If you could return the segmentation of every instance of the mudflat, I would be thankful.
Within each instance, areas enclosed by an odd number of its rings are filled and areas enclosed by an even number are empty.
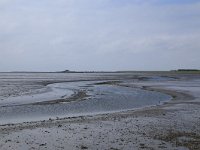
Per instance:
[[[1,100],[0,107],[1,114],[0,139],[0,149],[78,149],[145,149],[149,150],[158,149],[190,149],[200,149],[200,74],[187,73],[181,74],[170,72],[124,72],[122,73],[90,73],[86,74],[66,73],[55,74],[51,73],[44,74],[40,73],[34,74],[0,74],[1,91],[0,96]]]

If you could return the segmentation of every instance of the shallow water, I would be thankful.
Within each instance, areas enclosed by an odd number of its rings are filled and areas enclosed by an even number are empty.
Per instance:
[[[116,112],[134,109],[143,107],[147,106],[156,105],[169,100],[172,98],[168,95],[157,92],[147,91],[135,88],[130,88],[121,86],[105,84],[100,85],[94,84],[103,81],[98,81],[99,79],[96,79],[97,81],[89,81],[67,82],[57,83],[51,84],[47,86],[43,86],[42,88],[34,90],[25,94],[19,96],[15,96],[3,97],[3,99],[0,103],[0,124],[17,123],[33,121],[46,120],[50,118],[54,118],[59,117],[59,118],[66,117],[70,117],[88,115],[100,114],[112,112]],[[66,102],[51,104],[32,105],[32,103],[45,101],[54,100],[65,97],[66,98],[71,96],[75,91],[85,91],[89,97],[76,101],[70,102]],[[44,80],[44,77],[37,76],[37,80]],[[28,81],[32,80],[32,78],[22,79]],[[73,80],[75,79],[78,80],[79,78],[74,77]],[[91,77],[83,77],[86,79]],[[5,82],[9,82],[8,78]],[[33,86],[37,83],[32,83]],[[71,78],[66,78],[69,80]],[[36,91],[38,90],[38,94]]]

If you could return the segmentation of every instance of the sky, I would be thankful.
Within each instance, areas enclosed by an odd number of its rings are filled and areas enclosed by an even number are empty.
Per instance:
[[[88,71],[102,71],[145,70],[149,71],[154,70],[171,70],[185,68],[200,69],[200,0],[0,0],[0,71],[59,71],[63,70]]]

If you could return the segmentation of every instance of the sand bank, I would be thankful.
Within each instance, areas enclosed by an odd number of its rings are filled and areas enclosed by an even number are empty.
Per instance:
[[[154,90],[172,95],[174,99],[162,105],[154,106],[122,112],[99,115],[79,117],[65,118],[53,120],[51,119],[44,121],[5,125],[0,127],[0,149],[53,149],[129,149],[145,149],[149,150],[158,149],[174,150],[179,149],[200,149],[200,89],[196,81],[157,82],[145,82],[141,81],[130,85],[128,83],[126,86],[142,87],[148,90]]]

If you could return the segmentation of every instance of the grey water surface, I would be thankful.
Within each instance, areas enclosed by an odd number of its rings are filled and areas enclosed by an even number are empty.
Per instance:
[[[0,101],[0,124],[17,123],[33,121],[48,120],[49,118],[53,118],[60,117],[58,118],[79,116],[101,114],[122,111],[154,105],[160,104],[171,99],[171,96],[161,93],[152,91],[148,91],[137,88],[133,88],[116,85],[104,84],[95,84],[103,81],[91,81],[63,82],[50,84],[46,86],[40,88],[35,90],[39,92],[36,92],[14,96],[4,97],[2,101]],[[56,100],[62,97],[68,98],[73,95],[77,91],[85,91],[88,97],[83,98],[76,101],[68,102],[63,102],[50,104],[41,104],[33,105],[33,103]]]

